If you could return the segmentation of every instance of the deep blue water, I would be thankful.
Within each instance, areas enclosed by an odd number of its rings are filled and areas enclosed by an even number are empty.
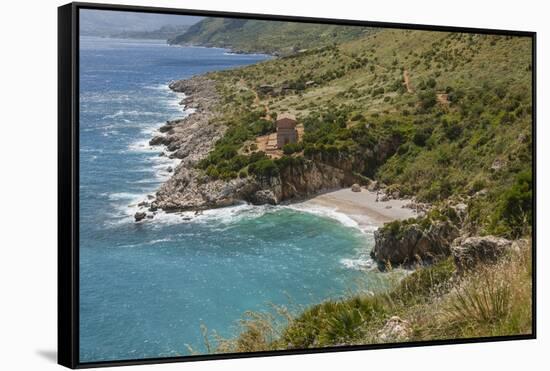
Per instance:
[[[153,193],[168,175],[166,169],[171,161],[158,156],[161,148],[150,148],[147,144],[153,133],[163,122],[183,115],[182,108],[177,103],[182,97],[166,88],[170,81],[210,71],[231,68],[258,62],[268,57],[260,55],[236,55],[214,48],[170,47],[159,41],[118,40],[82,37],[80,55],[80,356],[81,362],[188,355],[187,344],[200,351],[204,351],[200,329],[201,323],[225,337],[234,335],[236,322],[246,310],[268,310],[270,304],[308,305],[329,298],[338,298],[360,285],[374,285],[376,274],[356,269],[357,264],[365,260],[372,241],[372,235],[360,232],[346,218],[319,210],[304,210],[294,207],[255,207],[246,205],[209,211],[189,222],[176,215],[162,215],[154,220],[136,224],[132,219],[136,203]]]

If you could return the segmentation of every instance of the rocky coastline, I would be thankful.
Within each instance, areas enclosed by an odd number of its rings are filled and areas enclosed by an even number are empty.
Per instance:
[[[216,141],[223,136],[227,127],[213,122],[216,115],[216,107],[219,97],[215,87],[215,82],[203,76],[198,76],[189,79],[172,82],[168,87],[173,91],[186,94],[184,99],[179,103],[191,112],[185,118],[168,121],[158,129],[158,133],[148,142],[152,146],[163,146],[165,150],[159,155],[181,160],[176,167],[167,169],[172,175],[160,188],[154,196],[149,196],[137,206],[141,207],[134,215],[136,222],[146,219],[154,218],[155,214],[162,209],[169,212],[175,203],[171,198],[178,197],[186,189],[187,179],[198,177],[198,172],[193,166],[208,154]]]
[[[258,205],[265,204],[277,204],[289,200],[300,200],[322,192],[350,186],[356,179],[343,170],[330,165],[311,160],[306,160],[298,166],[291,166],[283,170],[276,176],[265,178],[248,177],[225,180],[211,178],[202,171],[196,168],[197,162],[206,157],[217,141],[222,138],[227,128],[220,119],[221,114],[218,105],[220,98],[214,81],[205,76],[199,76],[188,79],[176,81],[168,85],[173,91],[185,93],[185,98],[180,102],[192,112],[185,118],[166,122],[149,142],[150,146],[165,146],[162,155],[181,160],[177,167],[168,169],[172,175],[158,190],[153,198],[149,198],[139,204],[140,208],[135,215],[135,220],[139,222],[145,219],[151,219],[160,210],[167,212],[197,211],[234,205],[246,202]]]
[[[512,252],[517,252],[529,246],[529,241],[523,239],[512,240],[492,235],[486,235],[470,228],[467,204],[459,200],[448,200],[431,208],[427,213],[405,220],[396,220],[386,224],[374,232],[375,245],[370,255],[382,271],[392,267],[415,268],[435,263],[452,257],[459,272],[473,269],[479,264],[494,264],[501,257]]]
[[[370,181],[353,176],[351,163],[336,167],[326,162],[306,159],[298,165],[285,168],[277,175],[265,178],[250,176],[228,180],[215,179],[210,177],[196,167],[197,163],[208,155],[218,139],[222,138],[227,128],[220,118],[219,104],[220,98],[216,88],[216,82],[205,76],[198,76],[190,79],[173,82],[169,86],[173,91],[184,93],[186,97],[180,102],[192,112],[185,118],[166,122],[149,142],[151,146],[162,145],[166,149],[160,155],[181,160],[177,167],[168,169],[172,175],[158,190],[154,196],[150,195],[138,205],[139,209],[134,216],[136,222],[153,218],[160,209],[166,212],[196,211],[231,206],[246,202],[258,205],[265,204],[279,204],[286,201],[301,201],[320,194],[350,187],[353,193],[363,188],[368,192],[376,192],[376,202],[384,203],[393,200],[403,201],[398,193],[376,181]],[[370,255],[382,270],[390,266],[414,267],[420,264],[431,263],[453,256],[458,267],[471,267],[478,261],[490,261],[512,248],[517,249],[518,243],[492,236],[480,237],[468,232],[463,222],[467,217],[467,206],[461,202],[440,206],[441,210],[450,208],[459,219],[453,220],[426,220],[426,215],[431,209],[431,205],[419,203],[412,198],[399,207],[414,210],[414,217],[406,220],[396,217],[375,232],[375,245]],[[377,154],[391,152],[392,143],[385,143],[386,148],[379,143]]]

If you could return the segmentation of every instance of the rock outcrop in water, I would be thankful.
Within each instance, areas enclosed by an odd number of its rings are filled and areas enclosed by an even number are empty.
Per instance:
[[[459,229],[450,222],[436,222],[426,227],[416,223],[403,223],[395,221],[374,232],[375,241],[375,245],[371,253],[371,257],[378,262],[382,264],[401,265],[412,265],[417,263],[430,262],[440,258],[449,256],[451,252],[451,245],[454,239],[459,236]]]

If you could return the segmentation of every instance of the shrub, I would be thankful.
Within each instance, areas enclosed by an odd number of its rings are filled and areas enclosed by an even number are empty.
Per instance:
[[[364,296],[355,296],[344,301],[334,301],[330,300],[312,307],[304,312],[289,324],[282,334],[282,343],[292,348],[307,348],[313,346],[324,346],[336,344],[350,343],[360,338],[366,334],[367,329],[366,325],[385,316],[386,308],[380,297]]]
[[[282,170],[288,167],[293,166],[297,166],[302,165],[304,161],[303,157],[293,157],[285,155],[280,158],[275,160],[275,163],[280,170]]]
[[[427,90],[429,91],[421,92],[419,95],[420,101],[420,105],[423,110],[427,110],[435,106],[437,102],[436,97],[435,91],[431,90]]]
[[[432,133],[432,129],[430,128],[423,128],[425,129],[417,130],[413,136],[413,141],[417,146],[421,147],[425,146],[426,142],[430,137]]]
[[[289,143],[285,145],[284,145],[282,149],[284,154],[286,155],[290,155],[294,153],[302,151],[303,147],[302,143]]]
[[[363,119],[364,119],[364,118],[363,114],[359,113],[355,114],[351,119],[353,121],[359,121]]]
[[[219,174],[219,173],[217,169],[214,165],[209,165],[207,169],[206,170],[206,174],[211,177],[214,178],[218,178]]]
[[[250,124],[250,128],[253,134],[257,136],[260,135],[264,135],[275,131],[275,126],[274,122],[263,119],[260,119]]]
[[[405,143],[398,147],[397,152],[399,155],[403,155],[407,153],[409,151],[410,147],[408,143]]]
[[[512,237],[519,237],[525,234],[527,229],[532,225],[532,173],[530,169],[524,171],[517,175],[515,184],[506,191],[503,194],[494,216],[494,230],[501,233],[506,234]]]
[[[219,175],[218,177],[223,180],[228,180],[236,178],[238,175],[238,173],[236,171],[228,169],[222,169],[224,168],[220,169],[222,170],[218,169],[219,173]]]
[[[383,87],[378,87],[380,88],[375,88],[372,93],[372,96],[376,97],[377,96],[384,94],[385,90]]]
[[[460,136],[462,132],[462,128],[459,123],[455,121],[452,121],[448,123],[444,123],[443,127],[444,129],[445,135],[448,139],[452,141],[456,139]]]
[[[474,193],[479,191],[483,189],[487,186],[487,183],[485,179],[476,179],[472,184],[470,190],[471,188],[471,192]]]
[[[263,159],[253,163],[249,165],[248,171],[253,174],[259,177],[273,177],[279,173],[279,169],[273,160],[269,159]]]
[[[431,266],[417,270],[402,280],[397,288],[389,294],[390,298],[394,301],[398,300],[402,303],[408,305],[419,302],[426,301],[431,295],[435,294],[439,295],[448,291],[450,287],[449,282],[456,270],[453,258],[449,257]]]

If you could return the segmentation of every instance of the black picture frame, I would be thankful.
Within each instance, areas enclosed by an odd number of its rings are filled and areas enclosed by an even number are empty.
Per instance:
[[[69,368],[83,368],[179,362],[316,353],[457,344],[536,339],[536,282],[536,107],[536,32],[477,28],[470,28],[351,20],[212,11],[74,2],[58,7],[58,363]],[[401,343],[340,346],[325,348],[285,350],[246,353],[213,354],[176,357],[91,362],[81,363],[79,357],[79,155],[79,11],[83,9],[87,9],[220,17],[316,23],[434,31],[486,34],[528,37],[532,43],[532,116],[533,120],[532,131],[533,145],[532,149],[533,199],[532,270],[533,274],[532,297],[532,333],[525,335],[504,336],[464,339],[452,339]]]

